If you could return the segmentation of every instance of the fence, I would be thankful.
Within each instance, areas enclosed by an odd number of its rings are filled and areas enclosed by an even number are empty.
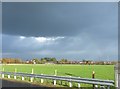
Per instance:
[[[111,86],[114,86],[114,81],[110,80],[105,80],[97,79],[87,78],[73,77],[58,76],[54,75],[55,76],[51,75],[47,75],[43,74],[45,75],[41,74],[33,74],[33,72],[30,74],[26,73],[12,72],[7,72],[1,71],[0,73],[2,76],[2,78],[4,78],[6,74],[8,77],[9,78],[11,78],[11,76],[14,76],[14,79],[16,79],[16,76],[21,76],[22,80],[26,79],[24,78],[26,77],[30,77],[30,81],[33,82],[34,78],[40,78],[41,79],[41,83],[45,82],[44,81],[44,79],[48,79],[53,80],[53,84],[56,85],[57,81],[56,83],[57,80],[64,81],[70,82],[69,83],[69,87],[72,87],[72,82],[78,83],[78,88],[82,87],[81,86],[81,83],[90,84],[96,85],[95,86],[97,89],[99,84],[101,88],[102,87],[105,87],[103,88],[107,87],[107,89],[110,89]]]

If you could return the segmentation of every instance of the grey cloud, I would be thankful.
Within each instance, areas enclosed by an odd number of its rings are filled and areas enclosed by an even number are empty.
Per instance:
[[[47,57],[45,56],[51,57],[55,57],[59,59],[60,58],[68,58],[73,60],[76,59],[90,58],[91,59],[100,59],[98,58],[107,59],[109,56],[112,60],[117,58],[117,43],[118,42],[114,41],[111,44],[111,41],[104,42],[104,45],[102,45],[102,41],[95,41],[88,35],[82,34],[77,36],[71,37],[64,37],[66,38],[59,40],[54,41],[56,42],[50,42],[53,44],[46,45],[46,42],[43,44],[40,43],[35,41],[35,39],[29,38],[25,38],[27,39],[23,41],[19,41],[22,40],[18,37],[12,37],[13,40],[8,40],[12,38],[10,37],[12,36],[4,35],[8,41],[3,42],[3,56],[10,56],[10,58],[13,54],[13,57],[23,55],[20,57],[25,58],[32,58],[33,56],[36,57],[40,58],[41,57]],[[12,44],[11,46],[7,46],[4,44]],[[17,45],[13,43],[18,43],[18,45]],[[116,47],[113,46],[115,46],[116,44]],[[28,55],[30,56],[25,56]],[[6,42],[8,43],[5,43]]]
[[[99,24],[104,23],[104,28],[111,26],[111,22],[112,22],[116,21],[117,9],[117,3],[75,3],[40,3],[42,2],[36,3],[27,3],[23,2],[25,3],[3,3],[3,33],[6,34],[20,35],[27,36],[68,36],[75,35],[82,32],[89,31],[84,29],[88,28],[91,32],[92,31],[91,27]],[[112,25],[115,25],[115,23],[112,23]],[[100,30],[102,29],[98,28],[96,29]]]
[[[51,47],[51,44],[53,46],[57,44],[57,40],[58,41],[62,39],[64,38],[62,37],[58,37],[50,38],[46,38],[49,40],[45,40],[45,43],[42,38],[40,42],[38,39],[37,41],[35,37],[26,37],[23,39],[20,38],[20,36],[16,36],[6,35],[4,34],[2,35],[3,39],[2,46],[3,44],[3,53],[6,52],[16,53],[20,53],[23,52],[21,53],[25,52],[23,53],[29,52],[27,53],[32,52],[48,49],[46,48]],[[39,38],[38,36],[37,38]]]
[[[118,45],[117,41],[118,39],[118,11],[117,3],[80,3],[52,3],[41,3],[43,2],[35,3],[27,3],[23,2],[25,3],[3,3],[3,34],[2,39],[3,43],[3,57],[13,57],[30,58],[39,57],[39,58],[48,56],[49,57],[64,58],[68,58],[74,60],[83,59],[85,58],[107,60],[108,56],[111,60],[113,59],[117,59],[117,55]],[[34,37],[57,37],[60,36],[64,37],[64,39],[60,39],[55,41],[50,41],[46,43],[42,43],[36,42],[37,41],[31,38]],[[20,40],[19,36],[24,36],[27,38],[23,40]]]

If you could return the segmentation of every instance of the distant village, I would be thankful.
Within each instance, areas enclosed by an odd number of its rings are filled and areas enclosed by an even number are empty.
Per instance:
[[[25,60],[14,58],[4,58],[0,59],[0,63],[5,64],[81,64],[81,65],[83,64],[86,65],[84,64],[89,65],[113,65],[117,63],[117,61],[98,61],[86,60],[84,59],[80,61],[71,61],[67,59],[65,59],[57,60],[56,58],[52,58],[44,57],[46,58],[42,58],[40,59],[36,58],[29,60]]]

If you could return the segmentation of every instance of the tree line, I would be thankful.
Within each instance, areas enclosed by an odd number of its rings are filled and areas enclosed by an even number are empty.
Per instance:
[[[24,61],[20,59],[16,58],[2,58],[0,61],[0,62],[4,64],[17,63],[23,63]]]
[[[62,59],[59,61],[58,62],[56,58],[52,58],[46,57],[44,58],[40,58],[42,59],[35,58],[27,60],[23,60],[18,58],[4,58],[0,59],[0,62],[4,64],[18,63],[22,63],[33,64],[35,62],[37,64],[51,63],[63,63],[67,62],[67,59]]]
[[[34,58],[30,60],[24,60],[16,58],[4,58],[0,59],[0,62],[4,64],[47,64],[45,63],[54,64],[80,64],[93,65],[94,64],[99,65],[103,65],[116,64],[116,61],[107,62],[103,61],[97,61],[87,60],[83,59],[82,61],[71,61],[67,59],[65,59],[57,60],[56,58],[52,57],[53,58],[47,57],[43,57],[45,58],[37,59],[39,58]]]

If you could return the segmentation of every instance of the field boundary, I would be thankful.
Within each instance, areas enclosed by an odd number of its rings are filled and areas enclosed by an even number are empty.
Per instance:
[[[33,82],[33,79],[36,78],[40,78],[41,79],[41,83],[45,82],[44,81],[44,79],[49,79],[53,80],[53,84],[56,85],[56,80],[64,81],[68,81],[69,83],[69,87],[72,87],[72,82],[74,82],[78,83],[78,88],[82,87],[80,85],[80,83],[90,84],[94,84],[96,88],[97,87],[99,86],[97,85],[105,86],[108,88],[106,89],[110,89],[110,86],[114,86],[114,81],[110,80],[105,80],[95,79],[85,78],[71,77],[58,76],[54,75],[55,76],[49,75],[45,75],[41,74],[37,75],[39,74],[31,74],[23,73],[9,72],[0,72],[2,76],[3,79],[5,75],[9,76],[7,77],[10,78],[10,76],[14,76],[14,79],[16,79],[16,76],[21,76],[23,81],[25,76],[28,77],[30,77],[30,81]]]

